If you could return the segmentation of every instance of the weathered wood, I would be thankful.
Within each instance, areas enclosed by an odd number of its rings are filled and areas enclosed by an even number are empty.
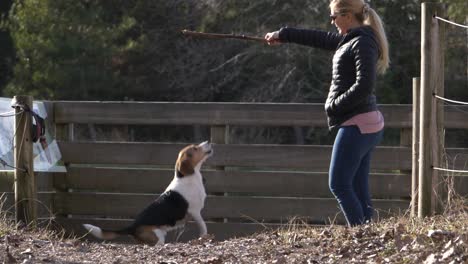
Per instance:
[[[140,125],[147,124],[204,125],[239,125],[262,126],[313,126],[326,127],[327,123],[322,104],[278,103],[199,103],[169,102],[63,102],[54,102],[55,123],[80,123]],[[384,115],[387,126],[396,127],[411,127],[411,107],[407,105],[381,105],[380,108]]]
[[[53,198],[55,194],[52,192],[37,192],[37,199],[31,202],[36,205],[36,213],[38,218],[51,218],[55,217],[53,209],[54,207],[53,202]],[[1,210],[3,214],[14,216],[15,214],[15,196],[14,192],[2,192],[2,198],[1,203],[2,207]]]
[[[411,147],[412,143],[412,129],[410,128],[402,128],[400,132],[400,146],[407,147]],[[411,170],[401,170],[400,172],[405,175],[409,178],[411,175]]]
[[[37,197],[34,173],[33,150],[31,130],[32,120],[30,111],[33,107],[33,98],[30,96],[15,96],[12,105],[15,106],[15,126],[14,139],[15,179],[15,183],[14,187],[15,191],[15,218],[17,222],[30,225],[36,227],[37,215],[36,203]]]
[[[228,140],[229,126],[223,126],[225,125],[221,126],[211,126],[210,129],[210,142],[216,144],[228,144]],[[223,166],[217,166],[216,169],[220,170],[224,170],[226,168]]]
[[[434,18],[433,30],[434,48],[433,59],[431,61],[433,69],[436,74],[431,81],[434,81],[433,92],[438,95],[444,97],[445,93],[445,78],[444,74],[445,56],[444,52],[445,46],[445,24]],[[433,154],[433,158],[432,167],[441,167],[445,165],[443,159],[445,148],[445,140],[444,121],[445,117],[444,108],[444,101],[433,99],[432,104],[433,112],[432,117],[435,121],[432,128],[431,145],[436,146],[432,148]],[[433,206],[433,211],[438,214],[443,214],[447,200],[447,185],[445,179],[439,171],[433,170],[432,174]],[[445,6],[444,4],[439,4],[435,14],[442,17],[446,17]]]
[[[379,109],[382,113],[384,117],[385,123],[385,127],[390,128],[407,128],[411,127],[412,123],[411,118],[411,105],[399,104],[380,104]]]
[[[13,192],[14,190],[14,172],[0,172],[0,196],[2,192]]]
[[[223,125],[224,126],[213,126],[209,129],[211,130],[210,135],[211,136],[210,140],[212,143],[219,144],[228,144],[228,134],[229,130],[228,127]]]
[[[56,135],[56,127],[54,121],[54,113],[53,115],[54,103],[51,101],[43,101],[42,103],[44,107],[47,114],[47,115],[44,120],[46,129],[49,134],[53,137]],[[52,142],[47,142],[50,143]]]
[[[459,197],[463,197],[466,199],[468,196],[468,177],[466,176],[454,176],[453,173],[451,174],[449,174],[448,177],[452,177],[453,182],[453,186],[450,186],[450,188],[453,188],[453,197],[449,197],[452,198]]]
[[[232,193],[236,194],[302,197],[332,198],[332,195],[328,188],[328,173],[296,172],[254,171],[229,171],[201,170],[206,180],[206,192],[211,193]],[[57,190],[92,191],[130,193],[159,193],[165,190],[172,178],[174,173],[172,169],[144,169],[100,168],[78,167],[71,166],[66,173],[54,173]],[[373,198],[407,198],[410,194],[410,176],[401,174],[392,174],[372,173],[370,177],[370,187]]]
[[[440,140],[442,136],[441,131],[443,126],[440,117],[444,115],[442,109],[438,104],[437,99],[432,95],[437,94],[443,94],[444,80],[443,70],[444,68],[443,50],[444,26],[438,23],[434,16],[439,15],[443,16],[444,10],[443,5],[439,3],[422,3],[421,34],[421,98],[420,102],[421,106],[420,121],[420,143],[419,152],[420,158],[419,169],[418,216],[423,217],[431,215],[434,210],[436,193],[432,192],[439,190],[438,186],[439,182],[438,171],[432,169],[433,166],[438,166],[440,161],[443,148]]]
[[[67,141],[68,139],[68,133],[67,135],[68,128],[68,124],[56,124],[55,127],[55,136],[56,140],[61,141]]]
[[[166,102],[84,102],[59,101],[53,102],[55,120],[56,124],[71,123],[85,124],[90,123],[100,124],[147,125],[169,124],[180,125],[239,125],[262,126],[311,126],[326,127],[326,117],[324,113],[322,104],[267,103],[200,103]],[[401,128],[412,126],[411,113],[411,105],[384,105],[379,106],[385,118],[386,127]],[[464,113],[455,108],[468,110],[468,106],[445,106],[445,110],[448,114],[444,124],[448,128],[468,128],[468,122],[458,122],[464,119]]]
[[[468,197],[468,174],[464,173],[453,172],[449,172],[441,171],[439,174],[447,180],[448,180],[449,185],[445,188],[450,189],[452,197],[447,198],[452,198],[460,196],[463,197]],[[452,148],[446,153],[444,162],[448,162],[442,166],[442,167],[454,170],[461,170],[466,171],[468,167],[468,149],[462,148]]]
[[[466,114],[468,111],[468,106],[466,105],[445,105],[444,107],[443,105],[445,115],[444,118],[443,123],[445,128],[454,129],[468,129],[468,122],[460,121],[462,120],[466,120]]]
[[[307,123],[311,124],[316,120],[321,120],[317,124],[325,125],[323,115],[323,106],[321,105],[262,103],[264,104],[234,103],[195,103],[173,102],[142,102],[138,103],[132,102],[55,102],[55,119],[56,123],[86,123],[109,124],[174,124],[181,125],[188,124],[211,125],[239,124],[240,125],[255,125],[259,124],[268,125],[290,125]]]
[[[265,168],[310,169],[317,171],[328,171],[331,146],[297,145],[251,145],[238,144],[234,145],[214,145],[215,155],[207,161],[207,165],[218,166],[227,166]],[[173,165],[177,157],[178,151],[186,144],[158,143],[121,143],[101,142],[97,143],[89,142],[59,142],[63,160],[67,163],[94,164],[119,164],[123,166],[131,164],[138,165],[144,164],[157,165]],[[372,162],[371,168],[377,170],[411,170],[411,147],[377,147]]]
[[[241,237],[268,230],[276,230],[282,228],[287,228],[287,224],[285,225],[264,223],[229,223],[209,222],[208,220],[207,224],[208,234],[214,235],[214,239],[220,241],[236,237]],[[127,219],[100,219],[74,218],[76,217],[68,218],[58,217],[55,221],[59,226],[66,230],[68,235],[72,234],[79,237],[86,235],[86,231],[82,226],[83,223],[89,223],[106,229],[115,230],[119,229],[131,224],[131,220]],[[183,242],[198,238],[198,230],[196,224],[190,221],[186,226],[184,232],[178,241]],[[113,242],[128,243],[138,243],[130,237],[126,236],[113,241]],[[167,233],[166,242],[174,242],[176,237],[175,231]],[[100,241],[90,236],[86,236],[86,239],[94,241]]]
[[[341,213],[334,198],[298,198],[276,197],[232,196],[208,196],[206,201],[205,208],[202,212],[205,218],[228,218],[249,220],[254,219],[258,221],[284,221],[291,217],[298,216],[306,216],[313,222],[322,223],[334,218]],[[158,195],[124,194],[94,193],[58,193],[55,198],[56,210],[55,212],[60,215],[89,215],[97,217],[122,217],[133,218],[141,210],[155,199]],[[407,210],[410,202],[403,200],[373,200],[374,206],[380,212],[379,216],[385,216],[389,210],[394,212]]]
[[[53,186],[52,182],[53,176],[51,173],[41,172],[36,172],[35,174],[37,190],[38,192],[51,191],[53,190]],[[0,194],[3,192],[14,192],[14,174],[13,172],[9,173],[4,172],[6,173],[0,173]]]
[[[418,208],[417,202],[418,200],[417,196],[418,190],[418,185],[419,175],[418,171],[419,161],[419,125],[420,103],[420,79],[421,78],[417,77],[413,79],[413,112],[412,119],[413,123],[412,128],[412,166],[411,199],[411,216],[413,217],[417,216]]]

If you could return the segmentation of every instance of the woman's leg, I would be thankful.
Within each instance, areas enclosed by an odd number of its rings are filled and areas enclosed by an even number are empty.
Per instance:
[[[379,141],[381,132],[370,134],[361,134],[359,130],[356,126],[348,126],[340,128],[336,137],[332,153],[329,176],[329,186],[331,191],[335,196],[344,214],[349,225],[353,226],[364,223],[367,219],[372,209],[368,208],[370,198],[367,181],[368,177],[371,151]]]
[[[364,217],[364,222],[367,222],[371,220],[373,214],[373,210],[369,188],[369,183],[368,177],[370,170],[370,164],[371,152],[370,152],[364,156],[362,160],[359,168],[356,173],[353,183],[353,187],[357,197],[360,202],[361,207],[363,211]]]
[[[364,155],[362,158],[361,163],[356,173],[353,184],[354,190],[361,204],[362,209],[364,214],[364,221],[367,222],[372,220],[373,210],[369,188],[369,178],[371,157],[376,145],[380,142],[383,135],[383,130],[376,133],[362,135],[366,137],[367,145],[371,148]],[[365,151],[365,147],[363,150]]]
[[[364,214],[359,200],[354,190],[353,183],[355,174],[359,166],[361,160],[356,150],[359,145],[355,143],[358,136],[358,128],[353,126],[340,128],[336,136],[333,148],[330,166],[329,177],[329,188],[336,198],[340,206],[349,225],[354,225],[361,224],[364,219]]]

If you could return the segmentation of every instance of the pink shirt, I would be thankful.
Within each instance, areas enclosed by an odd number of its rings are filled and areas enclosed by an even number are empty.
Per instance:
[[[376,111],[369,112],[356,115],[344,122],[341,126],[349,126],[354,125],[358,126],[359,130],[363,134],[375,133],[383,129],[384,125],[384,119],[382,114],[380,111],[376,110]]]

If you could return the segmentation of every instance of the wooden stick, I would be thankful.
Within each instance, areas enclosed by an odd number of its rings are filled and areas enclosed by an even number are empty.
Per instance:
[[[243,35],[228,34],[210,33],[206,33],[193,31],[185,30],[185,29],[181,31],[183,35],[190,36],[200,37],[205,38],[210,38],[221,39],[225,38],[238,39],[256,41],[266,43],[268,42],[263,38]]]

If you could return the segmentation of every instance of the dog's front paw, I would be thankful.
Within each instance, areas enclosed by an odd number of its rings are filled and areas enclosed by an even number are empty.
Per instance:
[[[203,242],[212,242],[215,238],[213,234],[203,234],[205,235],[201,235],[198,240],[202,241]]]
[[[214,235],[212,234],[204,234],[199,236],[201,237],[198,239],[214,239]]]

